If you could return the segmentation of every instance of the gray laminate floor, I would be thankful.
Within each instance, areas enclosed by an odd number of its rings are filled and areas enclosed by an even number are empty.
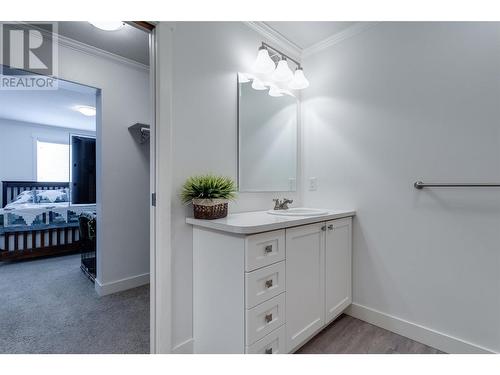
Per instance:
[[[149,353],[149,285],[99,298],[94,289],[94,285],[81,271],[79,254],[17,263],[0,263],[0,353]]]
[[[315,337],[303,346],[297,353],[300,354],[443,354],[438,350],[433,348],[399,335],[352,317],[347,315],[342,315]]]

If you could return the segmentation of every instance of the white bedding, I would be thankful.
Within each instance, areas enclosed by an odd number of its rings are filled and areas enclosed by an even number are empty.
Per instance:
[[[1,208],[0,212],[5,211],[12,212],[20,210],[35,209],[45,208],[44,209],[55,207],[68,207],[70,203],[66,202],[50,203],[33,203],[27,202],[29,203],[19,203],[13,204],[11,203],[7,205],[2,210]]]
[[[17,203],[13,205],[11,204],[0,210],[0,215],[3,215],[4,219],[4,227],[10,226],[9,219],[9,214],[13,214],[17,217],[22,217],[27,226],[31,226],[38,216],[44,213],[53,212],[61,216],[66,223],[68,220],[68,215],[69,211],[73,212],[78,215],[83,212],[91,211],[95,211],[96,204],[83,204],[71,205],[67,202],[59,202],[57,203]],[[50,224],[48,222],[48,214],[46,224]]]

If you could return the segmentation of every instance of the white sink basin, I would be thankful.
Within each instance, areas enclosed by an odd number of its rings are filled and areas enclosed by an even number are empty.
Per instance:
[[[328,211],[320,209],[308,208],[290,208],[286,210],[272,210],[266,211],[269,213],[267,214],[282,216],[315,216],[324,215],[328,213]]]

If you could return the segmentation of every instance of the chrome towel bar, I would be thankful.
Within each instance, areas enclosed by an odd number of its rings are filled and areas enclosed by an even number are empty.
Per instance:
[[[417,189],[421,189],[429,187],[453,187],[451,188],[460,187],[500,187],[500,184],[494,183],[425,183],[421,181],[418,181],[414,183],[414,187]]]

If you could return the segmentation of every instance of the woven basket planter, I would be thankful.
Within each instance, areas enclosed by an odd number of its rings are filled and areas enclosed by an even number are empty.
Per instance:
[[[211,220],[226,217],[228,213],[228,200],[224,199],[194,199],[192,200],[194,211],[194,218],[198,219],[202,219]]]

